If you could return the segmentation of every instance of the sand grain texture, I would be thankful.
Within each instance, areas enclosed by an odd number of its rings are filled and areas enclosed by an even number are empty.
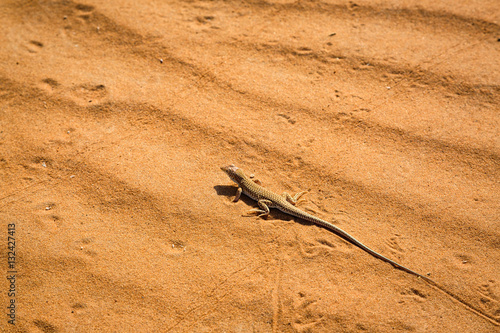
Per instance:
[[[17,268],[16,327],[10,326],[2,314],[0,327],[16,332],[498,332],[500,317],[500,60],[500,12],[496,1],[269,1],[31,1],[5,0],[0,2],[0,213],[3,240],[9,223],[16,223]],[[279,193],[310,190],[300,207],[332,222],[382,254],[430,278],[489,317],[489,321],[420,280],[374,258],[326,230],[274,211],[268,219],[242,216],[256,204],[247,198],[232,204],[235,189],[218,167],[232,163],[257,176],[265,186]],[[3,278],[0,301],[4,310],[8,285]],[[7,248],[2,241],[2,268],[6,271]]]

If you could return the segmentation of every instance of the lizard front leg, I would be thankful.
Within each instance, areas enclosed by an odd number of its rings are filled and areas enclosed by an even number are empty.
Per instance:
[[[237,202],[240,198],[242,193],[242,188],[240,187],[238,187],[236,195],[234,199],[233,198],[233,202]]]

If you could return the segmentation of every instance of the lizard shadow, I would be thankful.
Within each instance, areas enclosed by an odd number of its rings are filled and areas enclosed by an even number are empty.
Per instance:
[[[218,196],[225,196],[229,199],[234,199],[238,187],[237,186],[229,185],[215,185],[214,188]],[[252,208],[258,207],[258,206],[254,200],[243,194],[242,194],[239,200],[239,201],[243,201],[246,204]],[[230,201],[231,203],[235,203],[231,200]]]
[[[217,195],[229,197],[233,196],[234,197],[236,193],[237,187],[238,186],[228,185],[215,185],[214,188],[217,194]]]

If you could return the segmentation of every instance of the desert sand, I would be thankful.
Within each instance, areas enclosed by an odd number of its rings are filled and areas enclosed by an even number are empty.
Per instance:
[[[0,7],[0,205],[2,269],[0,331],[23,332],[500,332],[500,10],[497,0],[471,1],[260,1],[216,1],[115,0],[51,1],[1,0]],[[445,292],[370,255],[327,230],[274,210],[267,219],[245,214],[257,204],[248,198],[232,203],[236,188],[219,167],[233,163],[254,176],[275,193],[310,191],[297,206],[338,226],[381,254],[435,281]],[[15,303],[15,323],[8,323],[9,303]],[[9,275],[15,275],[14,295],[9,296]],[[9,229],[15,241],[15,248],[8,249]]]

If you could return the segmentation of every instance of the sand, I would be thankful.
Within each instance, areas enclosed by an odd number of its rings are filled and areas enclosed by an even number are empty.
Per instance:
[[[497,1],[287,1],[134,1],[130,0],[40,1],[2,0],[0,6],[0,200],[2,276],[15,275],[13,297],[7,295],[12,282],[2,277],[0,330],[18,332],[500,332],[500,12]],[[260,179],[265,186],[279,193],[310,191],[299,207],[337,225],[376,251],[435,281],[453,296],[375,258],[327,230],[275,211],[266,219],[244,215],[257,204],[248,198],[232,203],[236,188],[218,167],[233,163]],[[9,225],[15,242],[15,274],[7,266]],[[15,326],[8,322],[10,300],[15,303]]]

